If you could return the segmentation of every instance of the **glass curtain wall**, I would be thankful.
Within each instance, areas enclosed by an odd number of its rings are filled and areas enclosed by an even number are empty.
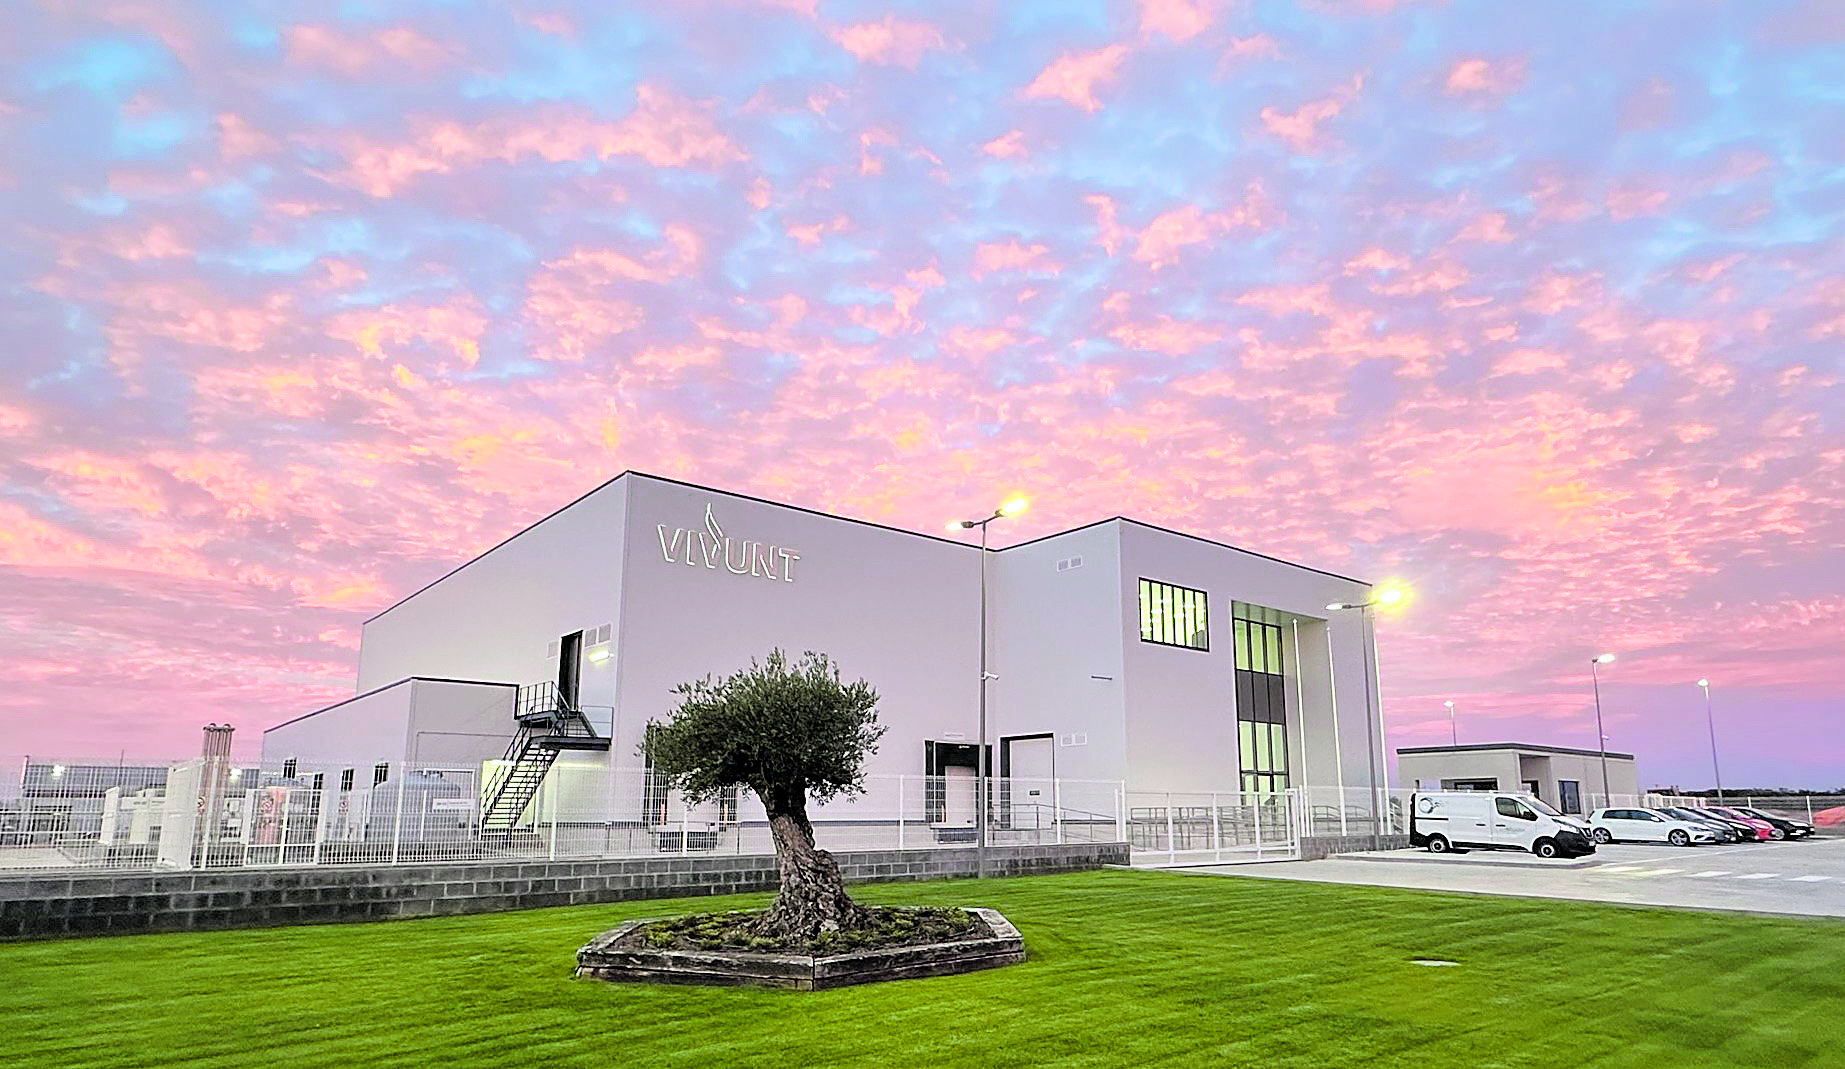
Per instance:
[[[1242,790],[1270,794],[1288,788],[1287,693],[1284,668],[1283,615],[1277,611],[1238,602],[1232,605],[1235,656],[1235,697]]]

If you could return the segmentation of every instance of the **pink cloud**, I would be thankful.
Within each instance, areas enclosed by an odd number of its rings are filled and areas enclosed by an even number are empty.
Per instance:
[[[1215,16],[1211,4],[1204,0],[1138,0],[1140,31],[1144,35],[1161,34],[1176,42],[1186,42],[1209,28]]]
[[[1362,89],[1365,75],[1358,74],[1347,84],[1338,88],[1329,96],[1304,104],[1291,112],[1283,112],[1271,106],[1263,108],[1260,113],[1261,124],[1269,133],[1285,142],[1298,153],[1310,153],[1324,146],[1324,142],[1320,135],[1320,126],[1340,115]]]
[[[1497,244],[1509,243],[1515,238],[1508,228],[1506,214],[1498,212],[1481,213],[1456,235],[1455,241],[1470,241]]]
[[[1029,153],[1024,143],[1026,137],[1022,131],[1014,129],[982,145],[982,151],[990,156],[1003,159],[1024,159]]]
[[[1112,256],[1121,245],[1128,232],[1118,221],[1116,205],[1112,199],[1103,194],[1091,194],[1084,197],[1084,202],[1095,209],[1097,217],[1097,240],[1107,254]]]
[[[1092,114],[1102,106],[1094,94],[1097,87],[1114,81],[1127,50],[1123,45],[1112,45],[1096,51],[1062,56],[1043,69],[1022,93],[1029,99],[1061,99]]]
[[[1154,322],[1143,324],[1123,324],[1109,330],[1109,337],[1125,347],[1182,357],[1222,339],[1223,334],[1220,329],[1204,324],[1176,320],[1163,316]]]
[[[490,161],[514,162],[534,158],[551,162],[632,155],[656,167],[702,167],[715,169],[744,158],[744,154],[717,126],[706,109],[658,86],[644,84],[637,89],[635,108],[615,123],[596,120],[579,111],[556,110],[525,122],[506,117],[469,125],[450,120],[420,124],[419,134],[404,144],[359,142],[349,153],[348,172],[354,184],[375,196],[386,197],[420,175],[449,173]]]
[[[982,243],[974,249],[974,274],[979,275],[1000,271],[1025,271],[1037,273],[1057,274],[1061,268],[1049,258],[1049,249],[1043,244],[1024,245],[1012,239],[1004,242]]]
[[[1567,365],[1563,354],[1552,350],[1533,348],[1523,348],[1508,353],[1493,363],[1492,372],[1493,376],[1529,375],[1549,371],[1561,370]]]
[[[1163,213],[1154,219],[1140,232],[1132,257],[1156,270],[1177,262],[1180,254],[1187,247],[1206,243],[1235,228],[1259,228],[1265,225],[1268,209],[1265,193],[1259,185],[1251,185],[1239,205],[1225,212],[1208,213],[1191,204]]]
[[[1526,66],[1524,59],[1508,59],[1495,62],[1484,58],[1469,58],[1457,62],[1450,68],[1444,83],[1447,92],[1456,95],[1475,95],[1502,96],[1519,88],[1525,82]]]
[[[291,26],[282,34],[287,63],[331,71],[349,77],[369,76],[406,70],[425,73],[452,61],[455,57],[452,49],[409,27],[397,26],[366,30],[348,34],[324,26],[304,25]]]
[[[1606,198],[1606,206],[1610,217],[1618,221],[1661,214],[1670,198],[1666,190],[1654,186],[1638,183],[1629,183],[1610,190]]]
[[[835,29],[828,36],[860,61],[914,68],[928,51],[945,48],[942,32],[932,24],[919,21],[903,20],[887,15],[882,21],[860,23]]]

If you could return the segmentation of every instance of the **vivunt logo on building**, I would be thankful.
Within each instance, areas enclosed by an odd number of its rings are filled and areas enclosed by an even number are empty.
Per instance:
[[[795,550],[758,541],[736,539],[729,536],[715,518],[711,503],[706,503],[704,529],[676,528],[670,530],[664,523],[657,526],[663,561],[715,569],[721,566],[732,574],[757,576],[771,580],[794,582],[794,563],[802,558]]]

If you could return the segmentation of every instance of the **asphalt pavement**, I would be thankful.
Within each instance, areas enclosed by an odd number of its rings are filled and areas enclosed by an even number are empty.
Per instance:
[[[1178,871],[1318,882],[1799,916],[1845,917],[1845,837],[1812,840],[1684,847],[1613,844],[1601,846],[1591,858],[1549,862],[1519,852],[1473,851],[1463,855],[1433,855],[1418,850],[1384,851],[1305,862],[1203,866]]]

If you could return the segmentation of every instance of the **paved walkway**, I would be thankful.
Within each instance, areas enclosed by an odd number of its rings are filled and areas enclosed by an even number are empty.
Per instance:
[[[1511,853],[1476,851],[1457,857],[1438,857],[1415,851],[1386,852],[1388,860],[1377,855],[1269,865],[1204,866],[1180,871],[1319,882],[1786,915],[1845,917],[1845,838],[1806,841],[1678,848],[1666,846],[1611,845],[1600,847],[1589,864],[1549,863]]]

